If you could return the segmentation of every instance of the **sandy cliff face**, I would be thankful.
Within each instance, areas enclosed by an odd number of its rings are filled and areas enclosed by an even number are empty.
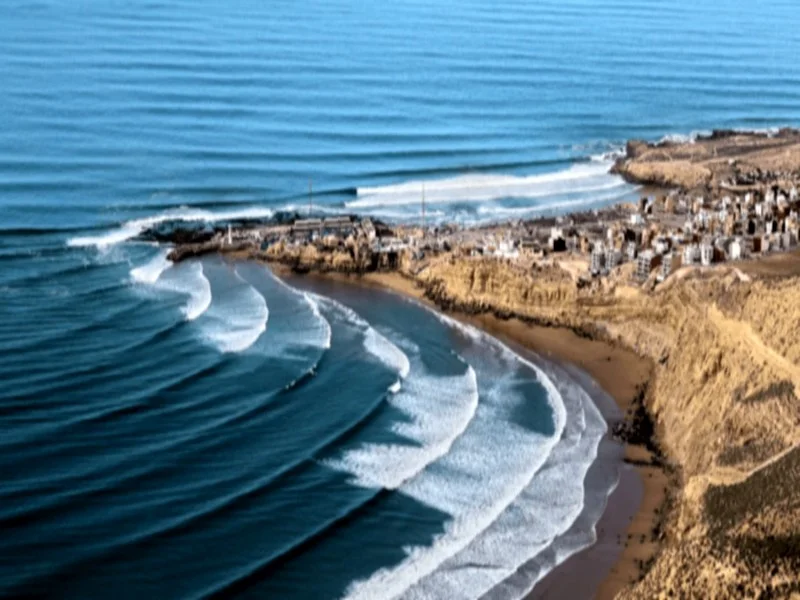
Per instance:
[[[643,580],[622,594],[627,597],[650,597],[671,592],[680,597],[786,596],[800,590],[800,372],[800,278],[751,281],[735,270],[683,271],[650,294],[622,283],[579,289],[569,275],[555,267],[531,273],[499,261],[461,259],[436,261],[417,276],[440,303],[472,311],[488,310],[527,318],[542,323],[557,324],[616,341],[652,358],[658,367],[647,398],[666,456],[680,472],[681,488],[670,518],[665,545]]]
[[[640,141],[629,142],[626,148],[626,156],[617,162],[613,170],[628,180],[635,183],[688,190],[699,188],[714,188],[728,184],[746,185],[779,179],[783,176],[793,179],[800,168],[800,131],[785,129],[776,134],[731,132],[720,132],[691,141],[679,142],[663,142],[652,144]]]

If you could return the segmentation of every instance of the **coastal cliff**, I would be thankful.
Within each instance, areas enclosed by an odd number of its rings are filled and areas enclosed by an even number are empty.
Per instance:
[[[631,183],[690,191],[694,190],[747,189],[761,184],[795,180],[800,162],[800,130],[784,129],[773,133],[722,131],[684,141],[666,140],[655,144],[637,140],[627,142],[625,156],[617,161],[611,170]]]
[[[700,589],[705,597],[784,597],[800,590],[800,407],[797,397],[800,387],[800,343],[792,333],[800,330],[800,312],[791,300],[800,297],[800,277],[752,280],[737,269],[684,270],[651,293],[621,282],[579,290],[568,273],[555,268],[537,273],[524,272],[504,261],[450,259],[434,262],[415,277],[431,299],[442,307],[474,313],[487,312],[545,325],[562,326],[630,348],[654,361],[656,373],[646,397],[646,406],[656,425],[658,441],[680,482],[668,520],[661,549],[639,582],[622,593],[625,598],[649,598],[659,594],[696,598]]]
[[[654,363],[654,375],[642,397],[644,411],[628,417],[654,423],[655,441],[649,424],[641,431],[625,431],[625,423],[618,432],[657,451],[655,461],[665,464],[676,482],[669,512],[652,536],[660,545],[658,553],[643,565],[639,580],[621,593],[623,598],[650,598],[658,595],[682,597],[786,597],[800,590],[800,368],[799,311],[800,280],[793,265],[800,257],[791,255],[783,259],[785,274],[777,273],[771,262],[742,263],[741,268],[681,269],[653,290],[629,284],[626,272],[583,286],[568,265],[555,262],[530,269],[511,261],[443,255],[420,264],[401,258],[393,269],[442,309],[470,315],[487,314],[543,326],[568,328],[578,334],[632,350]],[[303,272],[314,271],[356,274],[371,270],[344,251],[319,255],[314,251],[276,248],[258,257]]]

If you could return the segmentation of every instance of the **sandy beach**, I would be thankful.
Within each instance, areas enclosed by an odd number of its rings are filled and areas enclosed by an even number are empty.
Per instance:
[[[645,447],[626,444],[624,448],[625,461],[618,467],[620,471],[619,483],[608,498],[605,511],[596,526],[597,540],[595,544],[573,555],[543,578],[531,593],[529,598],[613,598],[624,587],[639,577],[642,564],[650,560],[659,547],[652,537],[666,496],[669,480],[663,469],[654,465],[652,455]],[[472,315],[449,311],[449,315],[479,328],[512,345],[519,345],[557,364],[573,365],[588,375],[616,403],[616,407],[608,407],[597,401],[598,407],[609,422],[609,428],[632,408],[633,401],[652,377],[652,364],[628,350],[600,341],[584,338],[567,329],[532,325],[516,319],[502,320],[490,314]],[[414,282],[397,273],[373,273],[360,276],[352,276],[335,273],[310,273],[305,277],[321,277],[348,285],[362,285],[387,289],[435,307]],[[271,263],[271,267],[278,275],[296,277],[289,268]],[[599,460],[619,460],[618,453],[600,454]]]

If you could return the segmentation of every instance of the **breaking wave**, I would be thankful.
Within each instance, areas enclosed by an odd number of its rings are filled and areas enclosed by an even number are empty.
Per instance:
[[[223,353],[238,353],[250,348],[266,330],[269,312],[265,298],[234,271],[233,275],[238,282],[219,293],[205,316],[203,327],[203,337],[209,341]]]
[[[170,211],[150,217],[128,221],[116,228],[97,235],[73,237],[67,240],[67,245],[71,247],[87,247],[106,248],[134,238],[150,227],[167,221],[180,220],[191,222],[201,221],[208,222],[253,218],[252,219],[272,217],[274,210],[256,207],[251,208],[219,212],[213,212],[206,210],[186,208]]]
[[[553,550],[556,539],[570,528],[584,508],[584,483],[587,472],[596,457],[599,443],[606,431],[605,421],[585,391],[578,385],[554,374],[551,378],[564,402],[569,417],[560,438],[541,467],[507,509],[463,550],[442,563],[434,572],[418,581],[403,595],[408,599],[422,599],[437,596],[478,598],[500,584],[511,587],[507,579],[545,550]],[[549,564],[539,570],[535,579],[524,579],[523,589],[508,590],[513,598],[523,597],[546,572],[592,541],[591,537],[583,544],[569,543],[556,550],[555,564]]]
[[[405,378],[410,370],[410,363],[408,357],[403,351],[375,329],[354,311],[348,307],[332,299],[314,294],[307,293],[313,300],[337,314],[351,325],[362,332],[364,348],[380,362],[398,374],[401,378]]]
[[[212,295],[210,283],[204,273],[202,263],[198,262],[184,263],[174,265],[166,258],[168,250],[162,250],[144,265],[130,269],[130,278],[135,283],[147,285],[159,290],[164,290],[178,293],[188,297],[187,303],[180,309],[187,321],[193,321],[202,315],[209,307],[212,301]]]
[[[172,265],[171,261],[167,260],[168,250],[164,249],[154,256],[149,262],[142,266],[131,269],[130,274],[132,280],[136,282],[150,284],[155,284],[158,280],[162,273]]]
[[[328,467],[355,475],[349,483],[366,488],[396,489],[421,471],[428,465],[448,452],[457,438],[463,433],[474,416],[478,406],[478,390],[477,377],[473,368],[467,364],[464,374],[452,376],[437,376],[428,372],[419,360],[415,360],[404,384],[393,389],[395,393],[387,400],[409,420],[397,423],[391,428],[394,433],[409,441],[409,444],[365,444],[353,450],[346,451],[343,456],[325,462]]]
[[[347,208],[363,208],[412,204],[420,204],[424,188],[425,203],[475,202],[509,198],[536,198],[569,193],[583,193],[600,191],[618,186],[621,181],[618,177],[609,174],[610,162],[593,162],[574,165],[566,170],[550,173],[524,176],[508,175],[464,175],[446,179],[429,181],[416,181],[377,187],[357,188],[358,199],[346,203]]]
[[[472,544],[517,501],[551,455],[566,427],[566,406],[559,390],[541,369],[513,352],[497,340],[439,314],[445,324],[458,328],[470,340],[489,344],[496,349],[491,366],[484,365],[489,373],[506,373],[500,377],[475,378],[480,390],[480,403],[476,401],[468,422],[446,451],[423,467],[419,472],[396,488],[398,492],[451,516],[444,526],[444,532],[436,536],[430,545],[405,548],[406,558],[395,566],[381,569],[367,579],[352,583],[345,594],[347,598],[393,597],[407,593],[425,577],[434,573],[448,560],[458,561],[458,555]],[[383,458],[389,450],[373,445],[348,453],[337,466],[355,474],[360,485],[396,484],[401,478],[387,476],[387,467],[397,470],[397,460],[388,461]],[[528,379],[531,371],[544,390],[552,412],[552,432],[534,431],[515,422],[511,416],[526,399],[516,387]],[[489,579],[494,585],[502,580],[507,573],[496,571]],[[493,558],[489,555],[480,557],[479,564],[489,564]],[[460,595],[469,589],[468,595],[474,598],[473,589],[461,588]],[[428,395],[426,404],[435,404]],[[474,374],[471,366],[467,372]]]

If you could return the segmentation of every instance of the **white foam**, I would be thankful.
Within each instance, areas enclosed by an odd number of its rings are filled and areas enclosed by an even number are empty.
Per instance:
[[[223,297],[217,299],[207,313],[202,325],[204,338],[208,340],[223,353],[238,353],[250,348],[266,330],[269,313],[265,298],[234,272],[234,274],[241,284],[228,289]]]
[[[422,599],[438,597],[457,598],[479,598],[515,574],[518,569],[552,546],[555,539],[567,531],[584,510],[584,482],[587,471],[596,457],[599,443],[606,430],[605,421],[583,389],[566,379],[552,378],[568,409],[570,417],[559,441],[553,448],[542,468],[536,473],[522,492],[495,521],[471,541],[466,548],[442,563],[434,572],[418,581],[403,594],[403,598]],[[577,540],[557,553],[554,562],[547,565],[548,571],[595,538],[592,530],[585,541]],[[542,567],[533,579],[525,579],[521,589],[505,590],[512,597],[524,597],[547,571]]]
[[[163,249],[144,265],[131,269],[130,274],[132,280],[136,282],[151,284],[155,284],[163,272],[173,264],[167,258],[169,250]]]
[[[73,237],[66,242],[69,247],[95,247],[101,249],[118,244],[133,238],[140,234],[148,228],[166,221],[179,220],[190,222],[209,222],[253,218],[268,218],[274,214],[274,210],[257,207],[220,212],[215,212],[199,209],[192,209],[188,207],[171,211],[145,218],[128,221],[117,228],[98,235]]]
[[[379,570],[367,579],[352,583],[345,594],[347,598],[395,597],[405,593],[413,586],[466,548],[501,515],[521,494],[547,459],[560,438],[566,424],[566,409],[559,392],[551,380],[536,366],[517,355],[498,341],[470,327],[456,324],[471,339],[480,341],[481,349],[490,348],[494,366],[490,371],[493,375],[481,389],[481,400],[465,431],[454,441],[450,450],[398,488],[398,492],[453,517],[444,525],[444,532],[436,536],[430,545],[405,548],[406,557],[397,565]],[[526,399],[514,389],[520,380],[514,375],[520,368],[533,371],[544,390],[553,415],[553,431],[551,435],[534,432],[515,423],[511,415]],[[381,474],[371,473],[371,480],[380,481]],[[492,579],[495,583],[503,578],[499,571]],[[451,320],[443,316],[444,321],[450,325]],[[437,597],[448,596],[438,591]],[[507,374],[498,379],[497,373]],[[369,468],[362,463],[359,468]]]
[[[628,193],[627,191],[599,196],[589,196],[576,200],[549,203],[545,205],[533,206],[509,207],[488,205],[479,207],[477,213],[483,215],[514,215],[535,214],[556,209],[576,207],[597,203],[610,201],[622,198]],[[618,184],[611,187],[622,187],[626,184]]]
[[[312,328],[307,328],[303,331],[304,335],[299,336],[305,344],[311,345],[324,349],[330,349],[332,338],[332,331],[329,321],[321,314],[320,305],[321,297],[312,293],[301,291],[291,286],[282,279],[274,274],[270,269],[266,270],[272,280],[293,295],[300,298],[310,308],[314,318]],[[305,321],[301,319],[300,326],[302,327]]]
[[[618,159],[623,158],[626,154],[624,147],[618,147],[601,153],[590,155],[590,161],[606,164],[612,163]]]
[[[408,421],[395,424],[391,430],[414,444],[364,444],[356,449],[345,452],[342,457],[324,463],[329,467],[352,474],[351,484],[367,488],[396,489],[435,460],[445,455],[459,436],[463,433],[474,416],[478,406],[478,389],[475,371],[469,365],[463,374],[452,376],[434,376],[425,369],[418,358],[402,387],[397,382],[389,389],[395,393],[389,400],[390,404],[406,416]]]
[[[187,303],[180,309],[185,319],[191,321],[196,319],[204,313],[210,306],[212,299],[210,283],[204,274],[202,264],[198,262],[191,262],[174,265],[166,258],[167,250],[162,250],[147,263],[130,271],[130,275],[133,282],[147,285],[159,290],[164,290],[178,293],[187,296]]]
[[[567,193],[596,191],[610,185],[618,185],[621,179],[609,174],[610,162],[593,162],[574,166],[562,171],[530,176],[474,174],[433,181],[415,181],[385,186],[360,188],[356,191],[359,199],[345,204],[349,208],[415,204],[420,204],[424,184],[426,204],[472,201],[484,201],[502,198],[535,198]]]
[[[310,306],[316,322],[319,335],[316,339],[318,340],[317,345],[322,348],[329,349],[331,345],[332,335],[332,330],[330,324],[321,313],[319,305],[315,299],[308,293],[302,293],[289,286],[294,292],[301,293],[305,302]]]
[[[186,269],[190,276],[187,280],[178,280],[177,285],[173,284],[175,290],[189,295],[189,300],[182,310],[187,320],[190,321],[194,320],[201,316],[209,307],[212,301],[212,297],[210,284],[203,272],[202,263],[191,263]]]
[[[319,304],[323,305],[334,312],[339,314],[343,319],[362,332],[364,337],[363,343],[366,350],[382,363],[397,373],[401,378],[405,378],[409,373],[410,365],[408,357],[403,351],[375,329],[365,320],[350,308],[332,299],[308,292],[309,297]]]
[[[407,377],[411,368],[408,356],[388,339],[370,326],[365,332],[364,347],[372,354],[388,367],[398,373],[402,379]]]

